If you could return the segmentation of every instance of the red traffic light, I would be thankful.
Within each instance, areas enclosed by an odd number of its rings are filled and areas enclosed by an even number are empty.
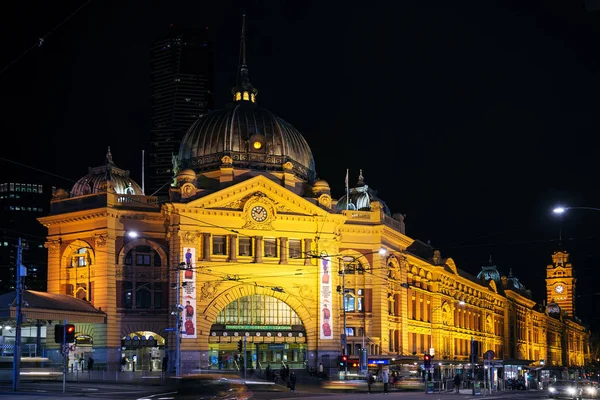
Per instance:
[[[342,355],[342,361],[346,362],[348,359],[348,357],[344,355],[343,357]]]
[[[75,331],[75,327],[72,325],[67,325],[67,333],[71,333]]]

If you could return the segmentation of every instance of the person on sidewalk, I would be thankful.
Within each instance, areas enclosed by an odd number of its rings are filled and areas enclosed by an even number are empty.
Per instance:
[[[297,379],[295,372],[291,372],[289,378],[289,384],[290,390],[291,392],[295,392],[295,388]]]
[[[368,393],[371,394],[371,391],[372,385],[375,381],[375,376],[371,373],[373,372],[369,372],[367,376]]]
[[[454,378],[455,393],[460,393],[461,378],[459,374],[457,373]]]
[[[92,373],[91,372],[93,369],[94,359],[90,356],[88,359],[87,367],[88,369],[88,373]]]
[[[388,369],[383,369],[382,374],[382,378],[384,389],[384,394],[388,394],[389,384],[389,374]]]

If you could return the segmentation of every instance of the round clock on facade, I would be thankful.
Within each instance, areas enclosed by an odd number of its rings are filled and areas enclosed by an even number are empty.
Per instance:
[[[254,220],[258,222],[262,222],[266,220],[267,216],[267,211],[264,207],[260,206],[256,206],[252,208],[251,212],[251,216]]]
[[[560,285],[557,285],[555,288],[556,293],[559,293],[560,294],[564,292],[564,286]]]

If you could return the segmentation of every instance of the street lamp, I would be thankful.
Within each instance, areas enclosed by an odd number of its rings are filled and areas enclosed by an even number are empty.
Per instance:
[[[578,209],[591,210],[596,211],[600,211],[600,208],[588,207],[567,207],[557,206],[551,211],[555,214],[559,214],[557,215],[563,214],[567,211],[569,210]]]

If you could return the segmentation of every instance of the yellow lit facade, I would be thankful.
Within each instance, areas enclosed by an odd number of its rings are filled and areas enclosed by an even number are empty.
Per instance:
[[[461,271],[451,258],[444,258],[437,250],[406,235],[402,214],[392,214],[383,200],[376,197],[361,175],[347,196],[334,200],[327,182],[317,179],[310,149],[300,134],[291,125],[256,106],[256,91],[250,83],[244,61],[232,107],[203,116],[205,124],[195,124],[184,138],[174,167],[175,179],[167,202],[145,195],[127,172],[116,167],[109,149],[105,165],[94,168],[68,192],[59,189],[52,200],[50,215],[39,219],[48,229],[48,291],[85,298],[108,315],[106,324],[76,324],[78,331],[92,338],[95,362],[116,367],[124,355],[124,341],[156,339],[155,345],[128,344],[149,350],[133,354],[140,358],[139,370],[154,365],[166,352],[173,363],[175,313],[182,320],[181,359],[183,372],[199,368],[237,369],[241,362],[237,344],[243,340],[245,359],[255,367],[278,366],[284,361],[294,368],[323,365],[333,370],[344,346],[342,334],[346,333],[345,353],[356,359],[364,346],[371,358],[417,361],[431,350],[439,362],[468,362],[471,340],[477,341],[479,358],[492,349],[497,360],[523,360],[532,365],[583,366],[589,354],[589,334],[574,314],[575,281],[565,252],[556,253],[547,271],[548,306],[542,307],[513,275],[502,276],[488,265],[477,279]],[[328,176],[339,176],[339,171],[327,171]],[[565,286],[557,298],[556,286]],[[258,122],[238,125],[237,120]]]

